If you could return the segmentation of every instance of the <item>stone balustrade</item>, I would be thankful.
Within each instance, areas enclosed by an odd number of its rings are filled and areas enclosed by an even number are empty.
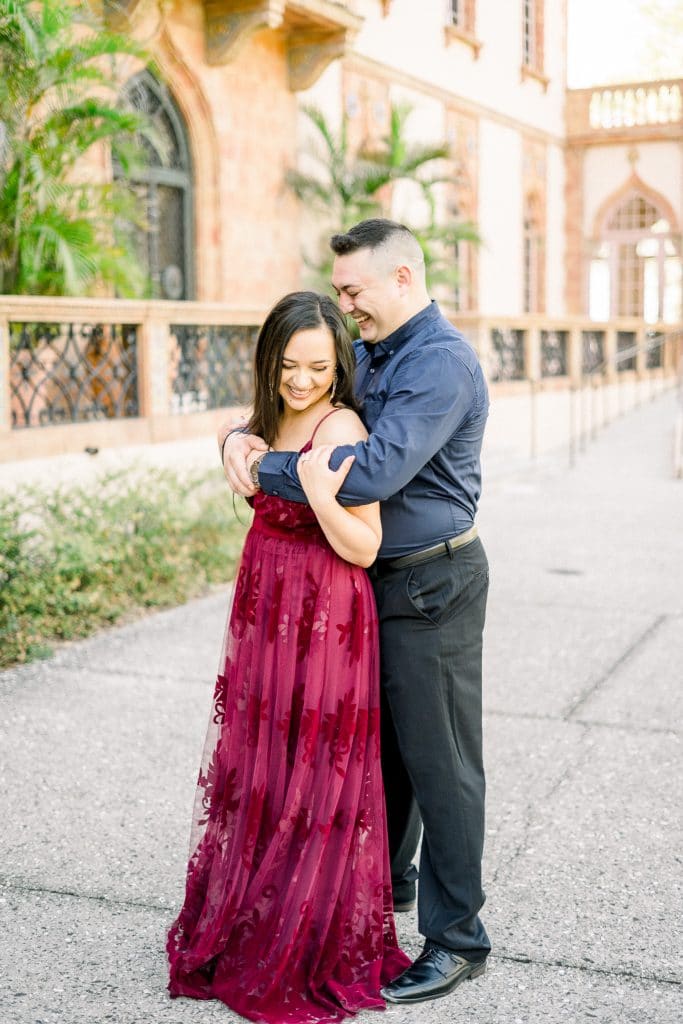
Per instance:
[[[251,310],[215,303],[16,297],[0,297],[0,461],[37,457],[78,450],[181,439],[211,434],[223,417],[241,414],[250,402],[254,344],[265,310]],[[589,375],[609,383],[622,376],[674,375],[682,353],[680,328],[633,319],[599,323],[580,318],[553,319],[541,316],[497,317],[461,314],[454,320],[477,349],[494,393],[510,393],[530,385],[546,388],[580,384]]]
[[[569,90],[567,94],[567,129],[569,138],[574,141],[602,134],[611,137],[615,135],[634,138],[643,137],[676,137],[680,135],[683,118],[683,79],[627,83],[618,85]]]

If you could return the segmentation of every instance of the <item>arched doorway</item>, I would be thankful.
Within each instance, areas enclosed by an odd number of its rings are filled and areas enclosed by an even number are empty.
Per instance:
[[[590,315],[595,319],[609,319],[615,317],[637,317],[649,322],[678,322],[681,314],[681,263],[680,240],[675,233],[671,214],[657,198],[638,190],[632,192],[608,209],[599,227],[599,236],[590,269],[589,294]]]
[[[145,228],[138,230],[135,242],[141,262],[149,273],[151,297],[175,300],[195,298],[195,288],[192,210],[193,205],[192,168],[184,121],[168,89],[145,69],[132,78],[123,89],[122,103],[146,115],[151,125],[151,132],[139,140],[147,158],[146,168],[132,177],[131,185],[140,198],[145,215]],[[119,169],[114,165],[115,176]]]

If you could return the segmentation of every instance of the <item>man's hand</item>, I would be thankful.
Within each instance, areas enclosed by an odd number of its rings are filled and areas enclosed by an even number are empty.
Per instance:
[[[233,492],[243,497],[253,496],[257,490],[252,481],[249,471],[249,463],[257,456],[269,450],[268,446],[263,439],[255,435],[234,432],[226,438],[223,456],[223,465],[225,476]]]
[[[329,458],[338,445],[321,445],[300,456],[297,463],[298,475],[310,507],[315,511],[332,501],[336,501],[336,495],[342,486],[355,459],[354,455],[347,456],[336,471],[331,470],[329,466]]]

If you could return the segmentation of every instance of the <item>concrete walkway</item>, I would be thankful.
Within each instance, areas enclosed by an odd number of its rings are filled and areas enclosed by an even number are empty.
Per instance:
[[[486,750],[489,781],[485,920],[495,946],[488,974],[444,1000],[387,1011],[386,1024],[537,1024],[594,1022],[678,1024],[683,1017],[680,956],[681,888],[680,780],[683,660],[683,482],[671,476],[671,449],[676,400],[670,392],[607,427],[569,473],[564,454],[490,473],[479,522],[493,569],[486,651]],[[163,941],[182,896],[190,811],[227,604],[226,592],[59,649],[53,660],[0,674],[0,786],[3,814],[0,842],[0,1021],[4,1024],[101,1024],[225,1024],[237,1018],[219,1004],[167,999]],[[406,950],[415,955],[420,947],[413,914],[400,916],[399,929]],[[380,1018],[365,1012],[364,1024]]]

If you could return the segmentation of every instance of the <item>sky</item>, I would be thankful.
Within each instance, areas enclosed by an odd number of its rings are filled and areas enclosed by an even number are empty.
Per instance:
[[[650,0],[649,6],[644,0],[568,0],[568,86],[578,88],[608,83],[650,79],[658,77],[683,76],[683,0]],[[670,32],[663,36],[656,21],[647,17],[643,9],[655,5],[672,12],[680,26],[680,35]]]

